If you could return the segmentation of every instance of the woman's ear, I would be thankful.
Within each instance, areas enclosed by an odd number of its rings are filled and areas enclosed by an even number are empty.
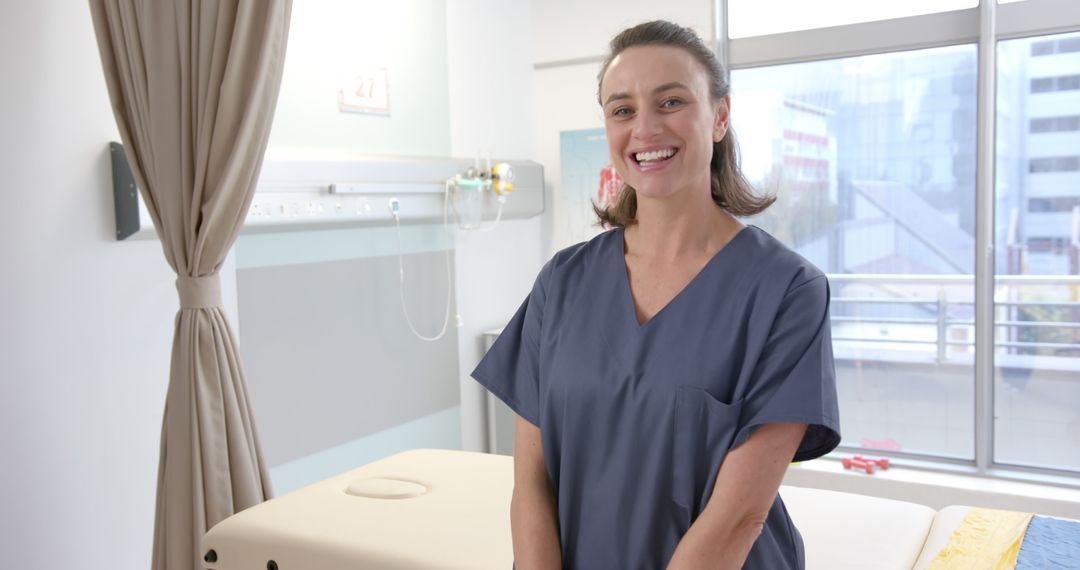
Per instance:
[[[717,103],[716,108],[714,128],[713,139],[714,143],[720,142],[724,137],[729,127],[730,113],[730,96],[725,96]]]

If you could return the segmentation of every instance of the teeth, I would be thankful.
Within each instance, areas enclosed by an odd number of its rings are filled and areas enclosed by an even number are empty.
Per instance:
[[[671,157],[675,152],[674,148],[666,149],[635,154],[635,159],[639,162],[653,161]]]

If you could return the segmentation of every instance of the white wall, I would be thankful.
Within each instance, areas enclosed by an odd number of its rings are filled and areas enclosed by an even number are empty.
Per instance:
[[[284,73],[268,148],[277,154],[345,151],[357,154],[424,156],[445,156],[449,151],[447,108],[446,27],[444,2],[440,0],[303,0],[293,3]],[[352,72],[365,67],[386,67],[390,112],[388,116],[340,112],[337,99],[338,74]]]
[[[0,320],[0,505],[0,545],[5,567],[43,569],[145,568],[149,565],[161,420],[167,381],[173,321],[179,301],[158,241],[115,242],[108,141],[119,140],[105,86],[86,2],[48,1],[4,4],[0,17],[0,74],[5,83],[0,98],[0,162],[5,200],[0,215],[0,296],[4,301],[4,315]]]
[[[450,84],[451,155],[470,157],[479,153],[496,159],[536,159],[534,137],[536,121],[529,27],[532,9],[529,0],[452,0],[447,3],[448,72]],[[457,307],[464,323],[458,331],[463,449],[475,451],[484,446],[482,389],[469,375],[482,355],[480,333],[504,325],[527,295],[544,260],[540,238],[541,216],[524,220],[504,220],[492,231],[483,233],[456,231],[455,236],[455,267]]]

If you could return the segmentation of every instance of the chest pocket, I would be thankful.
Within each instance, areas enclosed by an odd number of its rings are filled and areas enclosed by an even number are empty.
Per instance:
[[[683,521],[687,528],[698,517],[705,506],[712,491],[719,468],[730,448],[740,424],[741,400],[730,404],[723,403],[701,388],[690,386],[680,386],[676,393],[674,434],[673,439],[673,483],[672,498],[677,507],[683,510]]]

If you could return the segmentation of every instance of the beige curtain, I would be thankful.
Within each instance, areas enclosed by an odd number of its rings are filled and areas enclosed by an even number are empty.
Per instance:
[[[271,493],[267,471],[262,457],[235,339],[223,310],[218,272],[242,224],[251,201],[270,130],[282,74],[292,0],[90,0],[90,7],[113,110],[132,170],[159,235],[167,262],[176,271],[180,308],[176,320],[170,377],[162,429],[153,556],[154,570],[188,570],[202,568],[199,541],[210,527],[232,514],[265,500]]]

